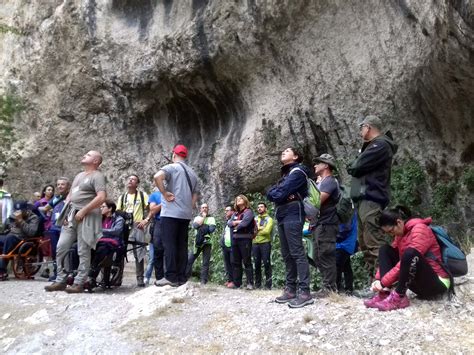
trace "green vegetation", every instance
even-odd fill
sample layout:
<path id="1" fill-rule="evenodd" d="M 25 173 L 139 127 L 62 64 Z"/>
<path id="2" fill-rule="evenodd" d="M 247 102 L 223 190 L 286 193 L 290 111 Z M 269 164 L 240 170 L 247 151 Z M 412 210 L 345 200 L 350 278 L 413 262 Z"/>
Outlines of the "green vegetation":
<path id="1" fill-rule="evenodd" d="M 462 182 L 466 187 L 469 192 L 474 192 L 474 167 L 471 166 L 471 167 L 466 168 L 463 173 L 461 178 Z"/>
<path id="2" fill-rule="evenodd" d="M 9 95 L 0 96 L 0 160 L 4 165 L 7 161 L 12 145 L 15 141 L 15 135 L 13 127 L 14 116 L 23 109 L 23 107 L 19 99 L 13 96 Z"/>
<path id="3" fill-rule="evenodd" d="M 424 170 L 418 162 L 414 160 L 410 160 L 403 164 L 396 166 L 392 169 L 391 187 L 392 193 L 392 204 L 395 205 L 401 204 L 410 207 L 412 210 L 417 211 L 422 201 L 423 187 L 426 180 Z"/>
<path id="4" fill-rule="evenodd" d="M 22 35 L 22 31 L 14 27 L 6 25 L 7 24 L 0 23 L 0 33 L 12 33 L 18 35 Z"/>

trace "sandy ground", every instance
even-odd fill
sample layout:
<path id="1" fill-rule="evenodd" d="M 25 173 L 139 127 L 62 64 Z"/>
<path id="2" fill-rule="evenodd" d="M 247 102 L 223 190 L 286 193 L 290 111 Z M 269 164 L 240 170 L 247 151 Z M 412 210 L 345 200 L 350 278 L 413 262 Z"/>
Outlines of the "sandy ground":
<path id="1" fill-rule="evenodd" d="M 273 302 L 280 290 L 260 291 L 229 290 L 221 286 L 213 285 L 204 286 L 191 282 L 178 288 L 149 286 L 144 289 L 135 288 L 131 261 L 127 266 L 123 287 L 111 290 L 99 290 L 93 293 L 70 295 L 64 292 L 46 293 L 42 288 L 49 283 L 40 279 L 27 281 L 11 279 L 0 284 L 0 353 L 54 354 L 59 353 L 96 354 L 161 353 L 279 352 L 290 353 L 357 353 L 362 352 L 387 353 L 423 352 L 438 353 L 474 353 L 474 280 L 471 274 L 461 280 L 462 284 L 457 287 L 457 301 L 444 300 L 429 302 L 412 299 L 410 308 L 387 313 L 366 309 L 359 298 L 335 295 L 302 309 L 292 309 Z"/>

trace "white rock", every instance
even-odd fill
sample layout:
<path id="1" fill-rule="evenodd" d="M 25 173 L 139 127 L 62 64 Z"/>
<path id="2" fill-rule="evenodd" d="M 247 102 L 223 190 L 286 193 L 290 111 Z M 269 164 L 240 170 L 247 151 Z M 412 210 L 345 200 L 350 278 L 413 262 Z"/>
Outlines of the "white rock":
<path id="1" fill-rule="evenodd" d="M 426 335 L 425 338 L 425 340 L 431 342 L 432 340 L 433 342 L 435 338 L 431 335 Z"/>
<path id="2" fill-rule="evenodd" d="M 389 345 L 391 341 L 389 340 L 391 339 L 381 339 L 380 338 L 379 343 L 381 346 L 385 346 Z"/>
<path id="3" fill-rule="evenodd" d="M 50 319 L 46 309 L 41 309 L 33 314 L 33 315 L 24 319 L 24 322 L 26 322 L 34 325 L 44 323 L 49 321 Z"/>
<path id="4" fill-rule="evenodd" d="M 327 334 L 327 331 L 323 328 L 324 329 L 321 329 L 318 331 L 318 335 L 321 337 Z"/>
<path id="5" fill-rule="evenodd" d="M 299 337 L 300 340 L 306 342 L 310 342 L 312 340 L 312 336 L 310 335 L 301 334 Z"/>
<path id="6" fill-rule="evenodd" d="M 43 333 L 45 336 L 52 337 L 56 335 L 56 332 L 51 329 L 47 329 L 43 331 Z"/>
<path id="7" fill-rule="evenodd" d="M 11 315 L 10 313 L 5 313 L 2 317 L 3 321 L 4 320 L 8 319 Z"/>

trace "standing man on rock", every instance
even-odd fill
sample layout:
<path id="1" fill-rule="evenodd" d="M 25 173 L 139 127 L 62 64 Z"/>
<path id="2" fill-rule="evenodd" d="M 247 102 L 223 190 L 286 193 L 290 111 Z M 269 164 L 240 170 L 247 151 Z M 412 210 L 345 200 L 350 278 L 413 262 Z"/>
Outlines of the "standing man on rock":
<path id="1" fill-rule="evenodd" d="M 155 183 L 162 194 L 161 225 L 161 232 L 164 249 L 165 259 L 165 277 L 155 282 L 155 286 L 163 286 L 167 285 L 176 286 L 183 284 L 187 281 L 186 273 L 186 269 L 188 257 L 188 228 L 198 196 L 198 181 L 196 173 L 184 162 L 188 155 L 188 149 L 183 145 L 176 145 L 173 150 L 172 163 L 163 167 L 154 176 Z"/>
<path id="2" fill-rule="evenodd" d="M 315 173 L 319 180 L 318 187 L 320 194 L 321 203 L 320 214 L 313 233 L 314 239 L 313 245 L 314 247 L 315 263 L 322 276 L 322 289 L 315 294 L 319 297 L 327 297 L 329 293 L 337 290 L 336 284 L 337 278 L 336 255 L 336 241 L 338 230 L 339 220 L 336 207 L 340 197 L 340 191 L 338 182 L 332 173 L 336 168 L 336 162 L 334 157 L 329 154 L 323 154 L 316 158 L 316 163 L 314 166 Z"/>
<path id="3" fill-rule="evenodd" d="M 256 288 L 261 288 L 262 284 L 262 262 L 263 262 L 265 273 L 265 278 L 264 287 L 271 290 L 272 284 L 271 248 L 271 244 L 273 225 L 273 219 L 267 213 L 267 205 L 263 202 L 258 202 L 257 209 L 258 215 L 255 220 L 257 228 L 257 233 L 253 241 L 252 249 L 252 253 L 254 261 L 255 279 L 255 284 Z"/>
<path id="4" fill-rule="evenodd" d="M 145 243 L 145 227 L 149 220 L 145 218 L 145 212 L 148 208 L 148 196 L 145 192 L 138 189 L 140 181 L 139 177 L 135 174 L 131 174 L 127 179 L 127 192 L 120 196 L 117 202 L 117 209 L 128 213 L 133 216 L 133 222 L 129 237 L 129 241 L 133 241 L 141 243 Z M 136 271 L 137 287 L 145 287 L 144 276 L 144 261 L 146 254 L 146 249 L 144 245 L 135 245 L 133 249 Z"/>
<path id="5" fill-rule="evenodd" d="M 102 216 L 99 208 L 106 199 L 106 186 L 104 174 L 97 169 L 102 162 L 102 157 L 100 153 L 96 151 L 90 151 L 84 155 L 81 161 L 84 171 L 78 174 L 73 181 L 70 192 L 66 200 L 66 205 L 61 214 L 59 221 L 64 221 L 57 247 L 57 276 L 53 284 L 45 287 L 47 292 L 64 290 L 69 293 L 79 293 L 83 292 L 85 283 L 89 272 L 91 260 L 91 250 L 95 248 L 97 241 L 102 236 Z M 64 269 L 64 261 L 71 247 L 77 241 L 79 261 L 78 273 L 74 280 L 74 284 L 66 289 L 66 283 L 67 273 Z"/>
<path id="6" fill-rule="evenodd" d="M 193 229 L 195 229 L 195 243 L 194 250 L 189 253 L 186 274 L 188 279 L 191 277 L 193 264 L 202 252 L 202 264 L 200 280 L 201 284 L 205 284 L 208 282 L 211 253 L 211 234 L 216 230 L 216 223 L 215 218 L 209 215 L 209 208 L 207 203 L 203 203 L 200 208 L 200 215 L 195 218 L 192 224 Z"/>
<path id="7" fill-rule="evenodd" d="M 390 133 L 383 134 L 383 125 L 380 118 L 373 115 L 368 115 L 359 124 L 360 134 L 364 142 L 359 155 L 348 165 L 347 170 L 352 177 L 351 188 L 351 197 L 357 210 L 358 222 L 358 239 L 360 247 L 364 254 L 365 262 L 371 277 L 375 275 L 378 253 L 380 246 L 385 243 L 384 235 L 377 223 L 383 209 L 389 204 L 390 196 L 390 182 L 392 161 L 398 147 L 393 141 Z"/>

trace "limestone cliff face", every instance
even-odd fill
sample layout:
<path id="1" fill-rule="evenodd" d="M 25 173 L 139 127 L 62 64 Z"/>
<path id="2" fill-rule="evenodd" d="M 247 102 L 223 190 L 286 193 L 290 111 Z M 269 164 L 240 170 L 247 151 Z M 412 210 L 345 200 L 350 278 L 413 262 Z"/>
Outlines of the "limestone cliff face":
<path id="1" fill-rule="evenodd" d="M 54 0 L 42 1 L 2 0 L 0 20 L 6 30 L 0 31 L 0 90 L 20 98 L 25 108 L 15 118 L 17 158 L 3 165 L 15 189 L 28 191 L 65 174 L 72 176 L 81 168 L 78 163 L 83 153 L 92 148 L 104 152 L 103 169 L 107 176 L 111 193 L 116 194 L 123 188 L 123 179 L 128 173 L 137 172 L 147 181 L 163 165 L 173 145 L 179 141 L 190 148 L 190 164 L 199 172 L 205 198 L 215 205 L 224 203 L 237 192 L 261 190 L 275 180 L 279 172 L 278 153 L 288 145 L 302 146 L 308 159 L 327 151 L 343 161 L 354 156 L 360 144 L 356 122 L 360 116 L 371 113 L 381 115 L 401 148 L 397 158 L 414 157 L 425 165 L 433 176 L 455 177 L 460 168 L 474 160 L 474 4 L 468 0 L 423 1 L 397 0 L 385 1 L 231 0 Z"/>

